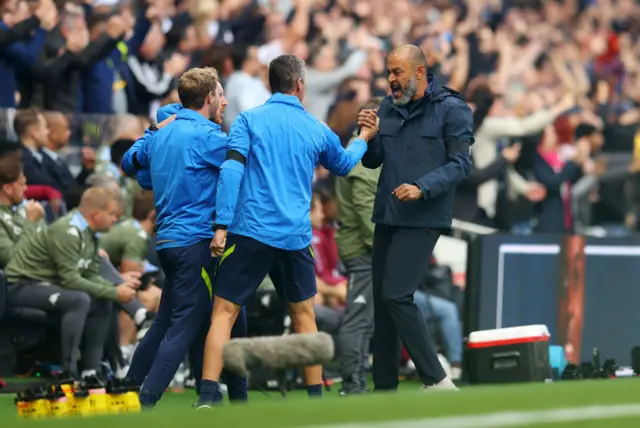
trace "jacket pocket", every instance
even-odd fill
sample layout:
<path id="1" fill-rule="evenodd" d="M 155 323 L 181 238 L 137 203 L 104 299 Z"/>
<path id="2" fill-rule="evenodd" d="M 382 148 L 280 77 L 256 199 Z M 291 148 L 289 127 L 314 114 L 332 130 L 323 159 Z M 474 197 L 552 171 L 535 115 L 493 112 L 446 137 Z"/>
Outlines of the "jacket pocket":
<path id="1" fill-rule="evenodd" d="M 440 138 L 433 132 L 427 130 L 419 132 L 414 138 L 409 148 L 409 156 L 406 163 L 406 181 L 411 183 L 442 165 L 446 162 L 446 150 L 444 144 L 444 139 Z"/>

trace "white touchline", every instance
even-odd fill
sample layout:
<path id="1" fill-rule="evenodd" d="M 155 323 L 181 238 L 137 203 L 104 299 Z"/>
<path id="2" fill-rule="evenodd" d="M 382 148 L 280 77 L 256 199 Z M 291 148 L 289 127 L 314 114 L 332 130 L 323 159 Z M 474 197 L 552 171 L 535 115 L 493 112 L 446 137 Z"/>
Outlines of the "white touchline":
<path id="1" fill-rule="evenodd" d="M 366 422 L 343 424 L 329 424 L 316 427 L 347 428 L 480 428 L 514 427 L 591 420 L 613 419 L 625 417 L 640 416 L 640 404 L 631 404 L 627 405 L 594 406 L 556 409 L 552 410 L 500 412 L 493 413 L 469 415 L 454 417 L 441 417 L 412 420 L 401 420 L 381 422 Z"/>

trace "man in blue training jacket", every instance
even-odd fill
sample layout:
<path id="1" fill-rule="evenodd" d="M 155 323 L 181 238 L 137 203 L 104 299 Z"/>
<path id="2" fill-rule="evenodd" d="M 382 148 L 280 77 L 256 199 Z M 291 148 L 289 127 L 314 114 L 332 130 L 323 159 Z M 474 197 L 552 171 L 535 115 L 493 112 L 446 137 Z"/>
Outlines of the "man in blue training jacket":
<path id="1" fill-rule="evenodd" d="M 194 68 L 183 74 L 178 83 L 178 92 L 183 107 L 171 122 L 163 126 L 127 152 L 122 160 L 122 169 L 129 175 L 149 168 L 157 213 L 158 255 L 167 279 L 164 287 L 158 312 L 150 329 L 136 349 L 127 377 L 132 382 L 142 382 L 140 401 L 144 407 L 152 408 L 161 397 L 188 351 L 195 374 L 201 373 L 205 339 L 209 328 L 212 299 L 212 281 L 216 264 L 208 247 L 213 235 L 212 224 L 215 213 L 216 189 L 220 169 L 225 157 L 227 135 L 221 131 L 223 111 L 227 103 L 215 68 Z M 236 377 L 229 382 L 229 399 L 247 400 L 246 380 Z M 246 318 L 240 317 L 234 334 L 246 336 Z"/>
<path id="2" fill-rule="evenodd" d="M 312 235 L 309 213 L 311 201 L 313 171 L 318 162 L 336 175 L 346 175 L 360 160 L 367 149 L 367 141 L 378 131 L 376 126 L 365 128 L 347 150 L 343 149 L 338 136 L 324 124 L 305 111 L 301 103 L 304 96 L 304 62 L 293 55 L 282 55 L 271 62 L 269 69 L 269 83 L 273 94 L 264 105 L 241 113 L 232 125 L 227 146 L 226 159 L 222 165 L 216 198 L 217 213 L 214 225 L 216 231 L 211 247 L 213 253 L 223 257 L 217 271 L 212 325 L 207 340 L 199 408 L 206 409 L 223 399 L 218 383 L 223 366 L 222 351 L 242 307 L 253 295 L 268 273 L 280 297 L 288 303 L 297 333 L 317 333 L 313 302 L 316 291 L 313 254 L 310 246 Z M 304 369 L 309 396 L 322 396 L 322 367 L 314 366 Z"/>
<path id="3" fill-rule="evenodd" d="M 137 151 L 140 147 L 144 145 L 148 139 L 152 138 L 158 130 L 170 123 L 174 120 L 178 112 L 184 108 L 180 103 L 173 103 L 160 107 L 157 112 L 157 124 L 153 124 L 147 129 L 145 131 L 144 135 L 136 141 L 129 151 L 130 155 L 129 160 L 132 153 Z M 128 173 L 124 168 L 125 164 L 123 161 L 123 170 L 130 175 L 135 176 L 141 188 L 145 190 L 152 190 L 151 176 L 149 168 L 135 170 L 129 162 L 128 167 L 130 168 Z"/>
<path id="4" fill-rule="evenodd" d="M 396 390 L 398 385 L 398 363 L 401 351 L 400 338 L 406 347 L 426 388 L 456 389 L 451 380 L 447 378 L 429 338 L 429 331 L 425 321 L 413 301 L 413 295 L 427 272 L 433 250 L 442 231 L 452 226 L 452 205 L 456 186 L 466 178 L 471 167 L 470 146 L 474 143 L 472 112 L 458 93 L 448 88 L 436 85 L 433 76 L 426 74 L 426 60 L 421 48 L 411 45 L 403 45 L 392 51 L 387 60 L 387 72 L 392 94 L 384 99 L 378 110 L 364 110 L 359 114 L 358 125 L 365 126 L 379 123 L 381 133 L 372 140 L 368 151 L 362 160 L 363 166 L 374 169 L 382 165 L 372 219 L 375 224 L 372 258 L 372 269 L 374 297 L 373 379 L 376 390 Z"/>

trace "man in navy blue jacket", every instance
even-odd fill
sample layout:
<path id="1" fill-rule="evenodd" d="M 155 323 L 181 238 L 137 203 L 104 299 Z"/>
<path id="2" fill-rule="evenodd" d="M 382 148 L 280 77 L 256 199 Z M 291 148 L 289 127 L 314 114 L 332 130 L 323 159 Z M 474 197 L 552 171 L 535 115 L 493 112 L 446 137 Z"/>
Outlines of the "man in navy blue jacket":
<path id="1" fill-rule="evenodd" d="M 122 160 L 122 168 L 130 177 L 140 170 L 149 169 L 157 214 L 157 244 L 158 256 L 167 278 L 163 291 L 158 312 L 151 327 L 136 350 L 127 377 L 136 382 L 143 382 L 140 394 L 141 405 L 152 408 L 163 394 L 188 350 L 196 377 L 202 370 L 202 360 L 212 301 L 212 282 L 217 261 L 212 258 L 209 245 L 213 235 L 212 224 L 215 211 L 216 189 L 220 166 L 224 163 L 227 136 L 221 129 L 223 111 L 227 103 L 215 68 L 196 68 L 185 72 L 178 84 L 178 91 L 182 106 L 171 123 L 163 122 L 163 126 L 127 152 Z M 246 400 L 246 382 L 236 377 L 229 384 L 229 399 Z M 245 318 L 240 316 L 235 335 L 246 335 Z"/>
<path id="2" fill-rule="evenodd" d="M 339 137 L 326 125 L 305 111 L 302 105 L 304 94 L 304 62 L 293 55 L 282 55 L 272 61 L 269 67 L 269 82 L 273 94 L 265 104 L 239 114 L 230 131 L 225 160 L 221 167 L 216 203 L 215 234 L 211 247 L 214 254 L 222 257 L 216 276 L 215 302 L 211 328 L 207 338 L 206 353 L 199 407 L 206 409 L 223 399 L 218 382 L 223 367 L 222 350 L 230 335 L 234 321 L 241 313 L 241 309 L 253 295 L 268 273 L 281 299 L 289 304 L 296 333 L 317 333 L 314 311 L 314 297 L 317 292 L 315 276 L 310 215 L 313 170 L 318 163 L 337 175 L 346 175 L 360 160 L 367 149 L 367 142 L 377 131 L 376 124 L 362 130 L 359 136 L 346 150 L 342 148 Z M 322 366 L 314 366 L 304 369 L 308 396 L 322 396 Z"/>
<path id="3" fill-rule="evenodd" d="M 472 112 L 456 91 L 437 85 L 432 75 L 426 75 L 426 60 L 420 48 L 406 44 L 395 49 L 387 58 L 387 72 L 392 94 L 384 99 L 377 113 L 372 110 L 362 111 L 359 116 L 359 126 L 371 126 L 379 118 L 380 133 L 370 142 L 369 149 L 361 161 L 366 168 L 381 168 L 372 221 L 376 224 L 372 255 L 375 321 L 373 350 L 374 356 L 373 379 L 376 390 L 396 390 L 398 383 L 398 363 L 401 355 L 400 338 L 405 345 L 425 386 L 449 389 L 456 388 L 446 376 L 430 341 L 428 328 L 413 301 L 413 296 L 428 268 L 431 255 L 440 234 L 452 224 L 452 205 L 456 186 L 466 178 L 471 167 L 470 146 L 474 142 Z"/>

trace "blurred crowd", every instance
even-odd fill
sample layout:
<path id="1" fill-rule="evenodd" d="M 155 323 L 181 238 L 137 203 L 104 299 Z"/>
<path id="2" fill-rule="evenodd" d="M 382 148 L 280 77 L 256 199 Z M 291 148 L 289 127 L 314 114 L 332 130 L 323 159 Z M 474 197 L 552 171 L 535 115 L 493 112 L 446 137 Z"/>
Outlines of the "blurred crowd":
<path id="1" fill-rule="evenodd" d="M 457 218 L 497 228 L 522 232 L 603 231 L 617 234 L 637 229 L 640 195 L 634 175 L 640 169 L 635 142 L 640 113 L 637 104 L 640 95 L 639 54 L 640 8 L 633 0 L 465 0 L 393 1 L 393 7 L 383 0 L 56 0 L 3 0 L 0 28 L 22 30 L 21 42 L 5 43 L 0 49 L 0 107 L 34 107 L 73 115 L 79 141 L 88 143 L 87 130 L 82 127 L 82 114 L 128 114 L 151 119 L 160 105 L 177 101 L 176 81 L 183 71 L 193 66 L 213 66 L 220 72 L 229 102 L 224 118 L 227 129 L 239 112 L 263 103 L 270 95 L 265 73 L 271 60 L 282 53 L 293 53 L 307 61 L 305 108 L 332 128 L 346 144 L 353 134 L 358 106 L 374 97 L 388 94 L 384 57 L 392 47 L 409 42 L 421 46 L 426 54 L 429 72 L 435 75 L 438 82 L 464 94 L 474 111 L 476 142 L 472 150 L 476 169 L 460 191 L 454 212 Z M 326 171 L 317 170 L 318 185 L 331 190 L 332 180 Z M 144 120 L 123 133 L 134 139 L 147 124 Z M 109 161 L 108 150 L 103 150 L 98 160 Z M 105 145 L 120 137 L 112 133 Z"/>

